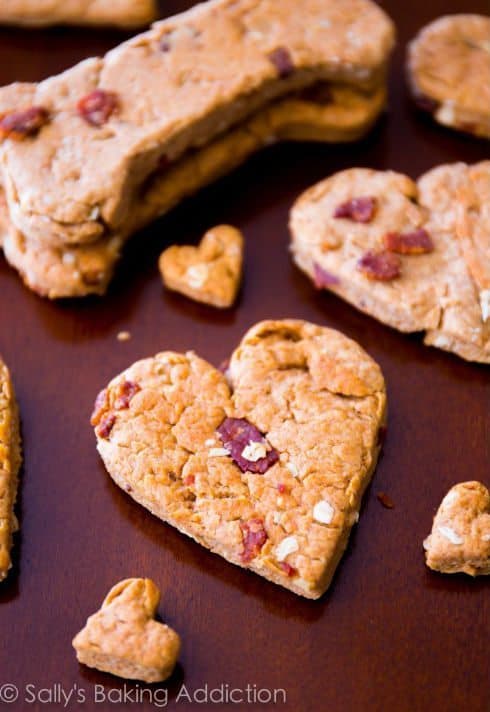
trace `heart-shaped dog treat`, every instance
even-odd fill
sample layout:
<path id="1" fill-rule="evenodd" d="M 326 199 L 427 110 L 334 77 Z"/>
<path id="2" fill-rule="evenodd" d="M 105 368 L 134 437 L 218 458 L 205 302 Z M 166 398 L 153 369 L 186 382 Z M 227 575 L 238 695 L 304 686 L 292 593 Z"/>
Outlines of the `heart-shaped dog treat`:
<path id="1" fill-rule="evenodd" d="M 119 582 L 110 590 L 103 603 L 101 609 L 89 617 L 85 626 L 75 637 L 73 643 L 79 662 L 102 671 L 124 678 L 142 680 L 150 683 L 164 680 L 170 676 L 175 666 L 180 650 L 180 638 L 174 630 L 154 619 L 160 596 L 160 591 L 151 579 L 131 578 Z"/>
<path id="2" fill-rule="evenodd" d="M 12 543 L 12 536 L 19 526 L 14 512 L 18 483 L 18 473 L 21 461 L 18 409 L 9 371 L 0 358 L 0 582 L 6 577 L 11 565 L 10 551 Z"/>
<path id="3" fill-rule="evenodd" d="M 408 80 L 415 101 L 421 109 L 428 112 L 440 124 L 481 137 L 490 138 L 490 17 L 482 15 L 465 13 L 442 16 L 423 27 L 408 46 L 407 59 Z"/>
<path id="4" fill-rule="evenodd" d="M 138 362 L 114 379 L 97 398 L 93 419 L 100 453 L 109 472 L 118 485 L 157 516 L 231 562 L 251 570 L 305 597 L 318 598 L 327 588 L 345 548 L 352 525 L 357 521 L 362 495 L 373 473 L 380 447 L 379 428 L 384 425 L 386 412 L 385 384 L 379 367 L 357 344 L 336 331 L 300 321 L 265 321 L 250 329 L 232 356 L 226 376 L 193 353 L 182 354 L 167 352 Z"/>
<path id="5" fill-rule="evenodd" d="M 425 343 L 453 352 L 468 360 L 490 363 L 490 236 L 488 208 L 490 197 L 490 160 L 470 166 L 462 163 L 436 167 L 414 182 L 407 176 L 394 172 L 355 168 L 342 171 L 317 184 L 300 196 L 291 213 L 292 251 L 296 264 L 309 275 L 319 289 L 329 289 L 370 315 L 403 332 L 426 331 Z"/>
<path id="6" fill-rule="evenodd" d="M 472 576 L 490 574 L 490 492 L 481 482 L 470 481 L 454 485 L 444 498 L 435 516 L 431 533 L 424 542 L 427 567 L 443 573 L 454 573 L 463 572 Z"/>
<path id="7" fill-rule="evenodd" d="M 232 305 L 236 297 L 241 279 L 244 240 L 240 231 L 230 225 L 220 225 L 209 230 L 202 239 L 198 247 L 172 245 L 160 255 L 159 265 L 163 281 L 168 288 L 181 293 L 197 301 L 206 303 L 216 307 L 226 308 Z"/>

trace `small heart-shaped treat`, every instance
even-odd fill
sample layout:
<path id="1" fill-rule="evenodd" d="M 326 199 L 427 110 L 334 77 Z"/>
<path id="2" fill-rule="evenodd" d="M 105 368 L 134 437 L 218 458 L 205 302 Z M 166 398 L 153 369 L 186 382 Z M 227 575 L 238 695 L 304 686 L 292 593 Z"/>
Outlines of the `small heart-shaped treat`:
<path id="1" fill-rule="evenodd" d="M 251 328 L 231 357 L 226 375 L 193 353 L 165 352 L 138 362 L 112 380 L 97 398 L 92 420 L 101 457 L 114 481 L 146 509 L 223 557 L 303 596 L 316 599 L 326 590 L 346 546 L 351 526 L 357 521 L 362 495 L 373 473 L 380 448 L 379 431 L 386 421 L 386 396 L 384 380 L 378 365 L 354 342 L 338 332 L 299 320 L 264 321 Z"/>
<path id="2" fill-rule="evenodd" d="M 241 281 L 244 239 L 240 231 L 230 225 L 220 225 L 211 229 L 206 233 L 197 247 L 172 245 L 160 255 L 159 268 L 165 285 L 170 289 L 181 293 L 194 300 L 220 308 L 230 307 L 235 300 Z"/>
<path id="3" fill-rule="evenodd" d="M 431 533 L 424 541 L 424 547 L 426 554 L 426 563 L 429 568 L 444 573 L 454 573 L 463 572 L 472 576 L 490 574 L 490 491 L 481 483 L 474 480 L 454 485 L 444 498 L 435 516 Z"/>
<path id="4" fill-rule="evenodd" d="M 0 358 L 0 582 L 6 577 L 11 565 L 11 559 L 10 552 L 12 544 L 13 533 L 18 529 L 18 523 L 14 511 L 18 485 L 18 474 L 21 462 L 21 453 L 19 427 L 19 414 L 13 387 L 9 372 L 2 360 Z"/>
<path id="5" fill-rule="evenodd" d="M 103 603 L 101 609 L 88 618 L 86 625 L 74 638 L 73 645 L 76 651 L 78 661 L 88 666 L 123 678 L 141 680 L 149 683 L 163 681 L 171 675 L 177 661 L 180 650 L 180 639 L 177 633 L 168 626 L 155 620 L 155 614 L 160 598 L 160 591 L 151 579 L 131 578 L 119 582 L 110 590 Z"/>
<path id="6" fill-rule="evenodd" d="M 490 138 L 490 17 L 476 14 L 455 14 L 441 17 L 422 28 L 409 45 L 407 61 L 408 77 L 415 102 L 423 110 L 431 114 L 437 122 L 451 128 L 485 138 Z"/>
<path id="7" fill-rule="evenodd" d="M 362 311 L 403 332 L 425 331 L 425 343 L 453 352 L 470 361 L 490 363 L 490 232 L 487 206 L 490 199 L 490 160 L 470 166 L 462 163 L 436 167 L 414 182 L 408 176 L 390 171 L 353 168 L 337 173 L 307 190 L 296 202 L 291 212 L 292 251 L 295 262 L 312 280 L 318 289 L 327 289 L 339 295 Z"/>

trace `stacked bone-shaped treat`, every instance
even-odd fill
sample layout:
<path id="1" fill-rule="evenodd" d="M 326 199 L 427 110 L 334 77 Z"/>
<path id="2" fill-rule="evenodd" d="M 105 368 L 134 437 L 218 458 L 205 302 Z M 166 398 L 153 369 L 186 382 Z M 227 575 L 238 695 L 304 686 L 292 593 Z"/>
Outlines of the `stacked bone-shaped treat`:
<path id="1" fill-rule="evenodd" d="M 157 17 L 157 0 L 92 0 L 88 2 L 84 0 L 3 0 L 0 4 L 0 23 L 38 27 L 56 24 L 62 24 L 116 26 L 124 28 L 144 27 Z"/>
<path id="2" fill-rule="evenodd" d="M 272 141 L 284 139 L 343 141 L 360 137 L 373 123 L 385 104 L 385 70 L 394 35 L 392 23 L 377 6 L 365 0 L 331 1 L 215 0 L 158 24 L 108 53 L 104 58 L 88 59 L 68 71 L 37 84 L 14 84 L 0 90 L 1 173 L 0 240 L 6 257 L 31 289 L 50 298 L 104 293 L 111 278 L 122 247 L 129 236 L 205 184 L 235 167 L 252 153 Z"/>

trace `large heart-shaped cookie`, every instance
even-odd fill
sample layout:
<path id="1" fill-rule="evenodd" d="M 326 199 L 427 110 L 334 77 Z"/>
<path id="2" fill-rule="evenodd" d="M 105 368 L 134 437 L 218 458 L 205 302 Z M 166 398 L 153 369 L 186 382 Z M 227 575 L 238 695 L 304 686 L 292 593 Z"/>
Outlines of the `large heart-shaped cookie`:
<path id="1" fill-rule="evenodd" d="M 311 277 L 317 287 L 331 290 L 364 312 L 403 332 L 426 331 L 425 343 L 453 352 L 468 360 L 490 364 L 490 219 L 488 208 L 490 197 L 490 160 L 471 165 L 460 163 L 438 166 L 420 177 L 416 183 L 407 176 L 391 171 L 352 168 L 333 175 L 309 189 L 297 200 L 291 212 L 292 253 L 296 264 Z"/>
<path id="2" fill-rule="evenodd" d="M 160 591 L 151 579 L 133 578 L 121 581 L 112 587 L 105 599 L 100 610 L 89 617 L 85 626 L 74 638 L 73 643 L 79 662 L 91 667 L 125 678 L 155 682 L 165 680 L 173 672 L 180 650 L 180 639 L 176 632 L 167 626 L 155 620 L 155 614 L 160 598 Z"/>
<path id="3" fill-rule="evenodd" d="M 490 492 L 481 482 L 470 481 L 454 485 L 444 498 L 435 516 L 431 533 L 424 542 L 427 567 L 443 573 L 452 573 L 463 572 L 473 576 L 490 573 Z"/>
<path id="4" fill-rule="evenodd" d="M 301 595 L 316 599 L 326 590 L 347 543 L 350 528 L 357 520 L 362 494 L 372 475 L 380 448 L 379 430 L 385 423 L 386 397 L 384 380 L 378 365 L 354 342 L 336 331 L 300 321 L 263 321 L 250 330 L 232 356 L 226 376 L 193 353 L 181 354 L 165 352 L 136 363 L 112 381 L 97 399 L 93 418 L 100 453 L 114 481 L 153 513 L 221 556 Z"/>

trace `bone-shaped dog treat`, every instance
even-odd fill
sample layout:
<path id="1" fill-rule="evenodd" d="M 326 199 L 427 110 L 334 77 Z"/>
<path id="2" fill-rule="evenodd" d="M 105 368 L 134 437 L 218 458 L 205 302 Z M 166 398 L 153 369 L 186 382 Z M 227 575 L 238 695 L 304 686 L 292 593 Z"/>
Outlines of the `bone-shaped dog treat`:
<path id="1" fill-rule="evenodd" d="M 6 258 L 20 273 L 28 286 L 41 295 L 52 298 L 104 293 L 111 278 L 123 244 L 130 235 L 205 185 L 232 170 L 250 155 L 275 139 L 339 141 L 350 141 L 360 137 L 370 128 L 384 106 L 386 94 L 384 87 L 365 93 L 343 85 L 317 85 L 300 94 L 276 102 L 236 128 L 229 131 L 202 148 L 157 171 L 140 194 L 122 230 L 111 233 L 97 241 L 86 245 L 70 245 L 42 246 L 36 241 L 28 241 L 22 233 L 15 228 L 9 218 L 7 206 L 0 193 L 0 238 Z"/>
<path id="2" fill-rule="evenodd" d="M 468 360 L 490 363 L 490 222 L 488 212 L 490 193 L 490 161 L 471 166 L 461 163 L 437 167 L 424 175 L 415 183 L 406 176 L 389 171 L 381 172 L 365 169 L 350 169 L 337 174 L 311 188 L 298 199 L 291 212 L 292 253 L 296 264 L 311 277 L 317 287 L 331 290 L 361 310 L 403 332 L 426 331 L 425 343 L 453 352 Z"/>
<path id="3" fill-rule="evenodd" d="M 379 432 L 386 418 L 386 397 L 384 381 L 379 367 L 357 344 L 336 331 L 300 321 L 263 321 L 252 328 L 232 355 L 226 376 L 193 353 L 181 354 L 166 352 L 138 362 L 116 377 L 98 397 L 92 419 L 100 455 L 116 483 L 151 512 L 221 556 L 303 596 L 317 599 L 327 588 L 345 548 L 352 525 L 357 521 L 362 495 L 374 470 L 380 448 Z"/>
<path id="4" fill-rule="evenodd" d="M 424 542 L 427 567 L 443 573 L 454 573 L 463 572 L 473 576 L 490 574 L 490 492 L 481 482 L 471 481 L 458 484 L 452 487 L 444 498 L 435 516 L 431 533 Z"/>
<path id="5" fill-rule="evenodd" d="M 124 28 L 132 28 L 143 27 L 157 18 L 156 0 L 2 0 L 0 4 L 0 23 L 25 25 L 30 26 L 44 26 L 58 24 L 97 25 L 113 25 Z"/>
<path id="6" fill-rule="evenodd" d="M 19 414 L 12 383 L 8 369 L 0 358 L 0 581 L 6 577 L 11 565 L 10 551 L 12 544 L 13 533 L 18 529 L 17 519 L 14 512 L 18 483 L 18 474 L 21 462 L 21 457 L 19 427 Z"/>
<path id="7" fill-rule="evenodd" d="M 163 681 L 171 675 L 177 661 L 180 649 L 180 639 L 177 633 L 168 626 L 155 620 L 155 615 L 160 599 L 160 592 L 152 579 L 132 578 L 121 581 L 112 588 L 104 600 L 101 609 L 89 617 L 85 626 L 74 638 L 73 643 L 79 662 L 123 678 L 142 680 L 149 683 Z"/>
<path id="8" fill-rule="evenodd" d="M 383 82 L 385 64 L 393 42 L 393 26 L 384 13 L 369 0 L 347 0 L 340 4 L 331 0 L 308 0 L 300 4 L 292 0 L 213 0 L 177 17 L 155 25 L 152 30 L 121 45 L 101 59 L 90 59 L 58 76 L 35 85 L 13 85 L 0 91 L 0 131 L 6 139 L 1 150 L 3 181 L 11 221 L 26 239 L 52 243 L 87 243 L 98 240 L 108 230 L 117 229 L 127 220 L 134 195 L 162 161 L 173 162 L 187 151 L 198 148 L 279 97 L 320 80 L 339 81 L 370 90 Z"/>

